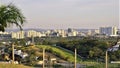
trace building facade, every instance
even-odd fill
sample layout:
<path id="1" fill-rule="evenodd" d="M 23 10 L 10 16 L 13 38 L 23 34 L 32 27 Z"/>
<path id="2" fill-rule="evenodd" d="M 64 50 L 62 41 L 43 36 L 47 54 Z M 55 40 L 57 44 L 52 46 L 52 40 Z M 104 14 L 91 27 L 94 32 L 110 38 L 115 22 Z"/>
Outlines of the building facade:
<path id="1" fill-rule="evenodd" d="M 23 31 L 19 31 L 17 32 L 13 32 L 11 33 L 11 37 L 17 39 L 23 39 L 24 37 L 25 32 Z"/>
<path id="2" fill-rule="evenodd" d="M 100 29 L 100 34 L 104 34 L 109 36 L 112 35 L 117 35 L 117 27 L 100 27 L 99 31 Z"/>

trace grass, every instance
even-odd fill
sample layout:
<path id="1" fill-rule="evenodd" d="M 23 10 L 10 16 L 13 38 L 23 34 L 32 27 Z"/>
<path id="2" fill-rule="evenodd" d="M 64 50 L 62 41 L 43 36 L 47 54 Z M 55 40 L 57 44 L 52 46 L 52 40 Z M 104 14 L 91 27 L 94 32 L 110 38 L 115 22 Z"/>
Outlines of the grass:
<path id="1" fill-rule="evenodd" d="M 0 68 L 31 68 L 33 67 L 29 67 L 24 65 L 15 64 L 12 64 L 0 63 Z"/>
<path id="2" fill-rule="evenodd" d="M 45 48 L 47 50 L 51 52 L 55 55 L 57 55 L 57 56 L 70 62 L 74 62 L 74 54 L 71 53 L 67 51 L 53 46 L 45 45 L 37 45 L 37 47 L 41 48 Z M 77 62 L 81 61 L 80 57 L 79 59 L 78 57 Z"/>
<path id="3" fill-rule="evenodd" d="M 105 63 L 96 63 L 94 64 L 86 64 L 86 68 L 105 68 Z M 120 68 L 120 64 L 113 64 L 109 63 L 108 66 L 108 68 Z"/>

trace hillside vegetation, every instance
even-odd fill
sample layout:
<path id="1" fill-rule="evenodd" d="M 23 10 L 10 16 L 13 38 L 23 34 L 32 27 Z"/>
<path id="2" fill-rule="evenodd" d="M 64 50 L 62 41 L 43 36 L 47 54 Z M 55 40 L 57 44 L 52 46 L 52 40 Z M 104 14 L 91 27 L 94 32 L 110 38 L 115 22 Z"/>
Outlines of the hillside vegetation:
<path id="1" fill-rule="evenodd" d="M 33 67 L 24 66 L 24 65 L 12 64 L 6 64 L 0 63 L 0 68 L 31 68 Z"/>
<path id="2" fill-rule="evenodd" d="M 70 62 L 74 62 L 74 54 L 69 52 L 66 50 L 61 49 L 53 46 L 47 45 L 37 45 L 37 47 L 39 47 L 41 49 L 45 48 L 47 52 L 49 52 L 61 58 L 62 59 L 63 59 Z M 81 61 L 80 60 L 80 58 L 77 58 L 77 62 Z"/>
<path id="3" fill-rule="evenodd" d="M 31 66 L 35 66 L 39 63 L 38 62 L 43 60 L 43 48 L 45 48 L 45 58 L 47 61 L 48 62 L 51 60 L 49 59 L 56 58 L 57 60 L 57 62 L 69 62 L 73 63 L 74 61 L 74 53 L 72 53 L 67 50 L 60 48 L 50 45 L 32 45 L 28 46 L 16 47 L 16 49 L 21 50 L 29 55 L 28 57 L 27 55 L 27 57 L 23 59 L 17 58 L 20 59 L 21 63 L 27 65 Z M 82 61 L 81 60 L 78 56 L 77 61 L 78 62 Z"/>

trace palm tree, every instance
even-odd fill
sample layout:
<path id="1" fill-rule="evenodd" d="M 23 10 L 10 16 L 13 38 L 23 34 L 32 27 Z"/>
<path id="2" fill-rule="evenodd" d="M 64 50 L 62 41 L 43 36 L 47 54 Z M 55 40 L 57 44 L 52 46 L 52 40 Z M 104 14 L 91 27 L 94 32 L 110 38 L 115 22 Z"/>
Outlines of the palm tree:
<path id="1" fill-rule="evenodd" d="M 10 25 L 14 24 L 20 28 L 22 31 L 22 26 L 25 21 L 25 18 L 21 12 L 17 7 L 12 4 L 7 4 L 9 5 L 1 5 L 0 8 L 0 31 L 4 31 L 6 30 L 4 29 Z"/>

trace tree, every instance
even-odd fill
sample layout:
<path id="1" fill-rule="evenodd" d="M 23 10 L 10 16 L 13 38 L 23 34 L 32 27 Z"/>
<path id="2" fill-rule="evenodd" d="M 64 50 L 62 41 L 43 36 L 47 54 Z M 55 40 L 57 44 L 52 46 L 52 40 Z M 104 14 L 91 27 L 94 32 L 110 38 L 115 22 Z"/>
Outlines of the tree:
<path id="1" fill-rule="evenodd" d="M 6 30 L 4 29 L 10 25 L 14 24 L 20 28 L 21 29 L 23 28 L 21 27 L 25 21 L 25 18 L 21 12 L 20 9 L 18 9 L 15 5 L 11 4 L 7 4 L 9 5 L 1 5 L 0 8 L 0 31 L 4 31 Z"/>

